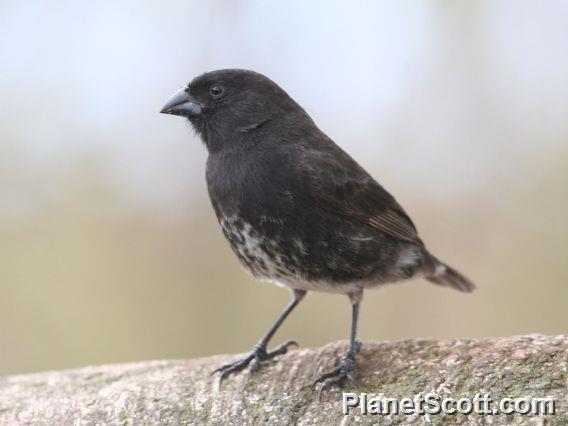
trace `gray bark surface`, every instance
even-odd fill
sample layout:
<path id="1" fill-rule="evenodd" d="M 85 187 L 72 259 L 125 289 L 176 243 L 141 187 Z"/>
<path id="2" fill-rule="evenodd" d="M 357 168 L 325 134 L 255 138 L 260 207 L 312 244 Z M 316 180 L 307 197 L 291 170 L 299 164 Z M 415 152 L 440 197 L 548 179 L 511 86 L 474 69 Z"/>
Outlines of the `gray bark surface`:
<path id="1" fill-rule="evenodd" d="M 311 382 L 322 372 L 334 367 L 347 347 L 347 342 L 335 342 L 320 348 L 294 350 L 266 364 L 261 371 L 251 376 L 246 371 L 228 378 L 219 389 L 217 377 L 209 375 L 214 368 L 236 357 L 227 355 L 189 360 L 168 360 L 88 367 L 79 369 L 0 377 L 0 425 L 58 425 L 235 424 L 413 424 L 525 424 L 568 424 L 567 400 L 568 390 L 568 336 L 529 335 L 516 337 L 467 340 L 412 340 L 393 342 L 364 342 L 357 359 L 360 367 L 357 385 L 347 383 L 343 391 L 374 394 L 378 396 L 414 398 L 418 393 L 434 392 L 454 398 L 472 397 L 477 393 L 490 392 L 493 399 L 549 396 L 555 399 L 556 414 L 548 416 L 496 415 L 372 415 L 362 416 L 356 411 L 347 416 L 342 414 L 342 392 L 336 388 L 326 393 L 323 402 L 318 402 L 318 393 L 310 388 Z"/>

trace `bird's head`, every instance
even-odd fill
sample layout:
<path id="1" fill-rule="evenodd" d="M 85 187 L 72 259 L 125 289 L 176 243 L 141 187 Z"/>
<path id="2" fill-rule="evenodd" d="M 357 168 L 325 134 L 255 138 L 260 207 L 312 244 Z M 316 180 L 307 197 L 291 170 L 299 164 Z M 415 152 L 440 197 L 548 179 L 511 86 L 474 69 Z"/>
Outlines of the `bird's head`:
<path id="1" fill-rule="evenodd" d="M 281 121 L 301 116 L 309 118 L 303 109 L 294 101 L 275 83 L 268 78 L 253 71 L 238 69 L 224 69 L 205 73 L 195 78 L 185 87 L 177 92 L 169 99 L 160 112 L 162 113 L 182 116 L 188 118 L 194 128 L 201 137 L 210 151 L 222 149 L 241 141 L 246 140 L 268 122 Z"/>

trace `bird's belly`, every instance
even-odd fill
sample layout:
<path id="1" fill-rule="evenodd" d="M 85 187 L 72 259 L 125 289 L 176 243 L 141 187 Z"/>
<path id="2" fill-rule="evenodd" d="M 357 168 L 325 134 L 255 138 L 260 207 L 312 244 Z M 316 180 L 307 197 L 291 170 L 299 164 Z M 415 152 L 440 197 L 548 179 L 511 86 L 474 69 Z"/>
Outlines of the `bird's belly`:
<path id="1" fill-rule="evenodd" d="M 292 288 L 314 291 L 346 294 L 365 288 L 377 287 L 383 284 L 401 280 L 390 271 L 376 266 L 378 264 L 395 264 L 395 261 L 381 261 L 381 250 L 370 256 L 366 247 L 361 246 L 366 243 L 377 243 L 354 235 L 348 242 L 326 239 L 319 241 L 319 245 L 310 244 L 302 233 L 290 232 L 290 226 L 284 226 L 283 220 L 263 218 L 253 226 L 236 216 L 222 216 L 219 221 L 224 234 L 241 263 L 255 277 Z M 343 245 L 343 250 L 338 249 L 337 245 Z"/>
<path id="2" fill-rule="evenodd" d="M 269 235 L 256 229 L 250 224 L 234 216 L 221 218 L 219 222 L 225 236 L 229 242 L 234 252 L 240 261 L 255 277 L 279 282 L 302 277 L 297 256 L 303 248 L 301 241 L 285 241 L 280 237 L 278 232 L 274 232 Z M 272 224 L 277 227 L 278 223 Z"/>

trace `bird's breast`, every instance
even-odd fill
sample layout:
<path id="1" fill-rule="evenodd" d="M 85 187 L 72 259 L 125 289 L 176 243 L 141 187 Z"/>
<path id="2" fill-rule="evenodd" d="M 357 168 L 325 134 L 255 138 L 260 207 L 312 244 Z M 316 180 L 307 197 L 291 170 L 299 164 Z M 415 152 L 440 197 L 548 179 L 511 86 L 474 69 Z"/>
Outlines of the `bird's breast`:
<path id="1" fill-rule="evenodd" d="M 284 222 L 280 219 L 260 216 L 257 222 L 252 224 L 236 213 L 229 216 L 221 216 L 219 220 L 223 233 L 230 244 L 232 249 L 241 262 L 254 276 L 277 281 L 296 276 L 300 273 L 299 267 L 300 261 L 298 256 L 305 248 L 301 240 L 287 240 L 283 235 Z"/>

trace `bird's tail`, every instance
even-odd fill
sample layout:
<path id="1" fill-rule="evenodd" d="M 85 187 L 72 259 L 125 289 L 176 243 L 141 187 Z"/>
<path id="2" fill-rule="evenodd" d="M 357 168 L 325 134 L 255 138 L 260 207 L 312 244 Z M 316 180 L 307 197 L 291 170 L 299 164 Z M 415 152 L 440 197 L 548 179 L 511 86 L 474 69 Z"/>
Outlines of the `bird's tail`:
<path id="1" fill-rule="evenodd" d="M 472 292 L 476 287 L 474 283 L 458 271 L 446 264 L 440 261 L 432 255 L 428 253 L 430 257 L 429 262 L 433 266 L 431 274 L 424 276 L 427 280 L 437 285 L 448 287 L 464 292 Z"/>

